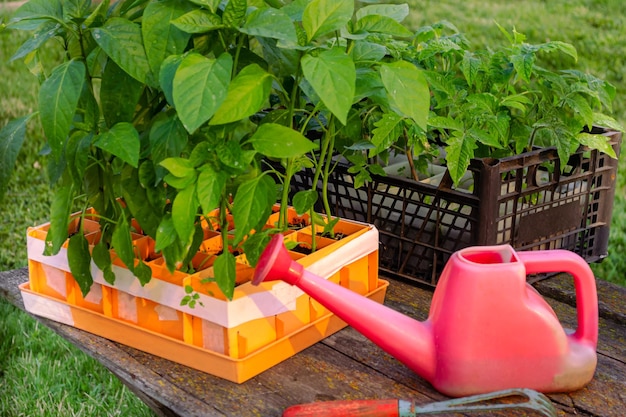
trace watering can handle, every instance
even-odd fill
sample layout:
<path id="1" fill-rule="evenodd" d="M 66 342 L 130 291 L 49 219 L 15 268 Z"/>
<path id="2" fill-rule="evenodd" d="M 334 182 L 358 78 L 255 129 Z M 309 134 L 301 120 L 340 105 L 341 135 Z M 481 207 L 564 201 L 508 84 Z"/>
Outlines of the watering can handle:
<path id="1" fill-rule="evenodd" d="M 578 327 L 574 335 L 577 340 L 590 345 L 596 348 L 598 335 L 598 305 L 595 278 L 588 264 L 578 255 L 573 252 L 565 250 L 546 250 L 542 251 L 535 251 L 517 252 L 519 259 L 524 263 L 527 274 L 558 272 L 566 272 L 573 275 L 576 294 Z"/>

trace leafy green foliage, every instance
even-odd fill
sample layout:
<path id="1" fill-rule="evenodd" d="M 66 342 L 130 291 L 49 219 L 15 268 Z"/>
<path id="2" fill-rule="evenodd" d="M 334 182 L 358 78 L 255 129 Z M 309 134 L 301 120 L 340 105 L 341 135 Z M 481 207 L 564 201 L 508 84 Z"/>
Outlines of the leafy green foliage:
<path id="1" fill-rule="evenodd" d="M 303 12 L 302 19 L 302 24 L 306 32 L 308 41 L 313 40 L 329 33 L 340 29 L 346 25 L 353 15 L 354 7 L 354 2 L 351 0 L 312 0 L 306 7 Z"/>
<path id="2" fill-rule="evenodd" d="M 232 68 L 232 57 L 226 53 L 215 59 L 207 58 L 197 53 L 191 53 L 183 59 L 176 72 L 173 85 L 173 99 L 180 118 L 186 129 L 191 133 L 206 122 L 214 115 L 226 97 Z"/>
<path id="3" fill-rule="evenodd" d="M 428 124 L 428 134 L 445 144 L 447 166 L 454 181 L 458 182 L 465 173 L 471 157 L 503 157 L 531 150 L 533 146 L 555 146 L 561 160 L 561 166 L 565 167 L 570 154 L 580 145 L 608 152 L 606 140 L 590 140 L 588 136 L 580 133 L 594 125 L 622 128 L 610 122 L 611 117 L 604 115 L 611 111 L 613 86 L 591 75 L 569 70 L 551 71 L 540 66 L 539 61 L 544 55 L 558 53 L 577 60 L 577 52 L 572 45 L 559 41 L 531 44 L 527 43 L 524 35 L 514 30 L 510 33 L 502 27 L 497 26 L 510 45 L 472 51 L 469 46 L 469 42 L 450 25 L 439 24 L 421 28 L 413 43 L 418 48 L 412 54 L 423 67 L 433 94 L 431 105 L 433 113 Z"/>
<path id="4" fill-rule="evenodd" d="M 70 130 L 73 116 L 76 110 L 85 79 L 85 67 L 81 61 L 71 60 L 56 67 L 50 76 L 42 85 L 39 92 L 39 101 L 48 105 L 40 107 L 40 117 L 43 128 L 49 142 L 53 157 L 58 160 L 61 156 L 66 138 Z"/>
<path id="5" fill-rule="evenodd" d="M 356 72 L 354 64 L 351 58 L 340 48 L 334 48 L 321 52 L 317 56 L 310 55 L 305 55 L 302 60 L 302 69 L 305 77 L 321 100 L 342 124 L 346 124 L 347 119 L 347 115 L 351 107 L 355 92 Z"/>
<path id="6" fill-rule="evenodd" d="M 616 92 L 606 82 L 572 71 L 555 74 L 539 66 L 539 56 L 549 53 L 575 57 L 577 52 L 569 44 L 553 41 L 530 46 L 519 32 L 505 33 L 511 45 L 501 52 L 471 51 L 466 40 L 449 25 L 430 26 L 412 33 L 402 23 L 409 13 L 407 5 L 369 4 L 355 11 L 353 0 L 319 0 L 290 2 L 233 0 L 125 1 L 112 6 L 106 1 L 89 8 L 86 1 L 71 2 L 31 0 L 18 10 L 8 27 L 33 32 L 14 53 L 41 81 L 38 114 L 48 141 L 50 179 L 56 188 L 46 253 L 55 253 L 66 242 L 70 208 L 93 206 L 103 234 L 92 250 L 85 250 L 84 237 L 72 237 L 71 270 L 83 278 L 82 290 L 86 291 L 89 280 L 85 266 L 93 259 L 110 283 L 114 280 L 111 265 L 116 256 L 145 284 L 150 278 L 150 268 L 133 245 L 132 232 L 152 236 L 170 271 L 187 266 L 201 244 L 201 224 L 211 223 L 220 233 L 226 249 L 215 265 L 215 279 L 224 294 L 232 296 L 237 261 L 231 251 L 244 249 L 253 265 L 270 234 L 287 228 L 285 210 L 290 202 L 301 211 L 311 211 L 319 196 L 312 189 L 290 199 L 288 186 L 294 173 L 305 166 L 314 169 L 314 184 L 322 183 L 321 199 L 326 216 L 312 216 L 316 225 L 331 230 L 335 223 L 325 189 L 339 153 L 352 163 L 357 187 L 384 171 L 375 162 L 396 153 L 404 153 L 410 158 L 429 159 L 438 147 L 428 140 L 437 137 L 446 147 L 453 178 L 461 176 L 470 158 L 487 153 L 500 154 L 555 142 L 564 159 L 576 140 L 593 148 L 604 145 L 579 132 L 599 120 L 617 125 L 606 113 Z M 17 153 L 24 140 L 25 119 L 19 119 L 0 130 L 0 195 L 5 187 Z M 39 53 L 59 39 L 65 59 L 51 67 L 38 59 Z M 276 200 L 282 204 L 277 229 L 262 230 Z M 264 174 L 267 159 L 283 167 Z M 532 124 L 525 124 L 533 114 L 540 115 Z M 234 232 L 230 232 L 229 216 L 235 220 Z M 534 83 L 538 74 L 547 82 Z"/>
<path id="7" fill-rule="evenodd" d="M 68 259 L 70 268 L 75 279 L 84 294 L 88 293 L 93 283 L 93 279 L 91 272 L 89 245 L 88 241 L 82 233 L 77 233 L 69 238 L 68 249 Z"/>
<path id="8" fill-rule="evenodd" d="M 131 76 L 142 83 L 146 83 L 152 76 L 149 61 L 144 48 L 141 27 L 134 22 L 120 17 L 113 17 L 106 22 L 102 27 L 96 27 L 92 29 L 92 36 L 108 57 Z"/>

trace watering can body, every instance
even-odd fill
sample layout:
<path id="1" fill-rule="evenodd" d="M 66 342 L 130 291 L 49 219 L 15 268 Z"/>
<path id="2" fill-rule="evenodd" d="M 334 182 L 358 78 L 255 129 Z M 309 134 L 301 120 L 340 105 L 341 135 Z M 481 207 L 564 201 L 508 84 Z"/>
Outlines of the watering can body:
<path id="1" fill-rule="evenodd" d="M 253 282 L 257 284 L 263 280 L 280 279 L 297 286 L 433 385 L 439 391 L 450 396 L 465 396 L 512 388 L 528 388 L 544 392 L 565 392 L 581 388 L 592 379 L 597 361 L 596 352 L 598 321 L 595 279 L 586 262 L 576 254 L 564 250 L 516 252 L 508 245 L 467 248 L 454 253 L 446 264 L 434 293 L 428 319 L 420 322 L 308 272 L 290 258 L 280 237 L 273 239 L 259 261 Z M 578 326 L 575 331 L 565 331 L 549 304 L 526 282 L 526 275 L 541 272 L 569 272 L 573 277 L 576 285 Z"/>
<path id="2" fill-rule="evenodd" d="M 504 246 L 468 248 L 455 253 L 446 265 L 434 294 L 428 320 L 431 324 L 437 364 L 435 374 L 431 382 L 437 389 L 451 396 L 462 396 L 474 391 L 486 392 L 506 388 L 522 387 L 544 392 L 566 392 L 581 388 L 592 379 L 597 361 L 596 353 L 598 320 L 595 280 L 586 262 L 576 254 L 563 250 L 524 252 L 515 252 L 509 245 Z M 578 311 L 578 327 L 574 333 L 563 328 L 552 308 L 526 280 L 527 273 L 556 272 L 571 272 L 576 284 Z"/>

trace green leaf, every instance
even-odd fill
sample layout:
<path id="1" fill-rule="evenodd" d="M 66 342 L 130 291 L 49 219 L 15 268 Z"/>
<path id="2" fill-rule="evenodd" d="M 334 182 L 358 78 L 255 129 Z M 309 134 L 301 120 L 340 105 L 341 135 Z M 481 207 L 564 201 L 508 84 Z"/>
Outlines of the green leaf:
<path id="1" fill-rule="evenodd" d="M 562 167 L 566 166 L 569 160 L 571 154 L 576 148 L 572 149 L 572 141 L 577 138 L 570 132 L 565 129 L 556 127 L 558 128 L 552 128 L 542 129 L 542 132 L 547 135 L 550 139 L 552 144 L 557 147 L 557 152 Z"/>
<path id="2" fill-rule="evenodd" d="M 355 63 L 361 63 L 359 62 L 367 63 L 373 61 L 380 61 L 386 56 L 387 52 L 387 48 L 383 45 L 376 43 L 359 40 L 354 42 L 354 46 L 352 49 L 351 54 L 352 58 Z M 358 82 L 357 87 L 358 89 Z"/>
<path id="3" fill-rule="evenodd" d="M 84 83 L 81 95 L 78 102 L 76 111 L 73 122 L 73 130 L 81 130 L 84 132 L 92 132 L 98 129 L 99 124 L 101 121 L 101 116 L 99 104 L 94 95 L 94 92 L 87 83 Z"/>
<path id="4" fill-rule="evenodd" d="M 263 55 L 269 65 L 269 72 L 273 74 L 277 77 L 289 77 L 297 71 L 299 70 L 300 51 L 293 49 L 286 49 L 278 47 L 276 39 L 260 38 L 257 40 L 263 46 Z"/>
<path id="5" fill-rule="evenodd" d="M 386 93 L 378 72 L 368 68 L 357 68 L 357 77 L 355 95 L 353 102 L 356 103 L 366 98 L 370 99 L 376 103 L 386 103 Z"/>
<path id="6" fill-rule="evenodd" d="M 101 27 L 92 29 L 93 37 L 97 43 L 116 64 L 135 79 L 143 83 L 148 83 L 153 77 L 150 69 L 150 65 L 144 48 L 142 35 L 140 26 L 126 19 L 115 17 L 111 18 Z"/>
<path id="7" fill-rule="evenodd" d="M 580 94 L 569 94 L 564 97 L 564 101 L 576 112 L 587 127 L 591 128 L 593 124 L 594 120 L 594 114 L 593 110 L 587 100 Z"/>
<path id="8" fill-rule="evenodd" d="M 5 193 L 19 153 L 24 141 L 26 132 L 26 125 L 33 116 L 33 114 L 10 121 L 0 132 L 0 202 Z"/>
<path id="9" fill-rule="evenodd" d="M 41 86 L 39 93 L 39 103 L 46 103 L 40 107 L 40 119 L 54 158 L 58 161 L 62 155 L 65 144 L 77 106 L 85 80 L 85 67 L 83 61 L 71 60 L 56 67 L 50 76 Z"/>
<path id="10" fill-rule="evenodd" d="M 147 59 L 153 74 L 159 74 L 160 68 L 162 63 L 168 56 L 182 54 L 187 46 L 190 36 L 171 23 L 174 20 L 188 12 L 190 8 L 186 2 L 182 2 L 178 0 L 162 0 L 157 2 L 149 2 L 144 11 L 142 21 L 142 35 Z"/>
<path id="11" fill-rule="evenodd" d="M 193 53 L 184 58 L 176 72 L 173 85 L 173 97 L 180 119 L 188 132 L 192 133 L 212 117 L 226 98 L 233 63 L 232 58 L 229 54 L 225 53 L 215 60 L 206 58 L 199 54 Z"/>
<path id="12" fill-rule="evenodd" d="M 202 212 L 206 215 L 213 210 L 218 207 L 228 178 L 227 174 L 222 171 L 214 171 L 207 166 L 202 169 L 199 175 L 196 185 L 196 191 L 199 202 L 202 208 Z"/>
<path id="13" fill-rule="evenodd" d="M 50 227 L 46 236 L 44 255 L 56 255 L 68 237 L 68 230 L 70 214 L 72 205 L 74 188 L 71 182 L 66 182 L 55 189 L 55 191 L 50 210 Z"/>
<path id="14" fill-rule="evenodd" d="M 312 210 L 314 206 L 318 199 L 318 194 L 317 190 L 304 190 L 296 193 L 294 196 L 292 201 L 294 209 L 295 209 L 298 215 L 302 215 Z"/>
<path id="15" fill-rule="evenodd" d="M 535 59 L 535 55 L 531 53 L 524 53 L 511 56 L 511 60 L 516 71 L 519 75 L 524 81 L 529 82 L 532 75 Z"/>
<path id="16" fill-rule="evenodd" d="M 122 213 L 113 231 L 111 242 L 117 256 L 128 268 L 129 270 L 134 271 L 134 263 L 135 257 L 130 230 L 130 226 L 124 214 Z"/>
<path id="17" fill-rule="evenodd" d="M 139 260 L 133 271 L 134 275 L 135 275 L 142 286 L 144 286 L 149 283 L 152 277 L 152 271 L 150 267 L 146 263 L 141 260 Z"/>
<path id="18" fill-rule="evenodd" d="M 560 41 L 551 41 L 541 45 L 543 50 L 547 48 L 548 52 L 549 52 L 555 49 L 570 56 L 576 61 L 578 61 L 578 56 L 576 48 L 572 44 Z"/>
<path id="19" fill-rule="evenodd" d="M 313 0 L 305 7 L 302 17 L 302 23 L 307 35 L 307 39 L 309 42 L 326 34 L 343 28 L 351 19 L 354 11 L 354 0 Z"/>
<path id="20" fill-rule="evenodd" d="M 99 26 L 103 23 L 106 18 L 106 14 L 110 5 L 110 0 L 103 0 L 105 1 L 100 1 L 96 8 L 94 8 L 92 12 L 86 18 L 83 23 L 85 27 Z"/>
<path id="21" fill-rule="evenodd" d="M 291 2 L 284 2 L 283 0 L 279 0 L 281 4 L 285 4 L 280 8 L 294 21 L 301 22 L 304 10 L 309 2 L 309 0 L 295 0 Z"/>
<path id="22" fill-rule="evenodd" d="M 433 116 L 428 118 L 428 125 L 437 129 L 446 130 L 463 130 L 463 123 L 455 119 L 448 117 L 437 116 Z"/>
<path id="23" fill-rule="evenodd" d="M 94 142 L 95 146 L 118 157 L 123 161 L 136 168 L 138 167 L 140 144 L 139 134 L 135 128 L 131 123 L 123 122 L 115 125 L 109 130 L 97 136 Z"/>
<path id="24" fill-rule="evenodd" d="M 172 24 L 176 26 L 179 29 L 187 33 L 192 34 L 206 33 L 207 32 L 223 28 L 222 20 L 219 16 L 212 12 L 204 9 L 196 9 L 185 14 L 172 21 Z"/>
<path id="25" fill-rule="evenodd" d="M 321 52 L 316 57 L 308 54 L 302 57 L 301 63 L 304 76 L 324 104 L 337 118 L 344 126 L 347 122 L 347 115 L 352 105 L 355 94 L 356 72 L 354 64 L 351 58 L 345 52 L 342 48 L 338 47 Z"/>
<path id="26" fill-rule="evenodd" d="M 213 265 L 215 277 L 214 277 L 217 284 L 220 289 L 229 300 L 232 300 L 236 279 L 236 260 L 233 254 L 227 251 L 225 251 L 217 257 Z"/>
<path id="27" fill-rule="evenodd" d="M 609 142 L 606 136 L 602 135 L 586 133 L 580 133 L 577 137 L 578 141 L 582 144 L 592 149 L 596 149 L 603 153 L 608 154 L 611 158 L 618 159 L 615 151 Z"/>
<path id="28" fill-rule="evenodd" d="M 175 230 L 174 235 L 176 238 L 174 242 L 168 246 L 164 247 L 161 251 L 166 264 L 167 269 L 172 273 L 183 265 L 182 263 L 184 255 L 183 251 L 184 252 L 178 239 Z"/>
<path id="29" fill-rule="evenodd" d="M 354 27 L 354 32 L 359 32 L 363 31 L 367 32 L 380 33 L 398 37 L 412 37 L 413 33 L 405 27 L 392 18 L 378 15 L 366 15 L 357 21 Z"/>
<path id="30" fill-rule="evenodd" d="M 90 153 L 90 148 L 94 133 L 81 131 L 75 131 L 70 137 L 68 141 L 66 151 L 67 167 L 74 183 L 77 188 L 81 188 L 83 184 L 86 170 Z"/>
<path id="31" fill-rule="evenodd" d="M 161 179 L 156 177 L 156 168 L 151 160 L 144 160 L 139 167 L 139 182 L 143 190 L 145 190 L 147 199 L 151 207 L 155 212 L 156 215 L 160 215 L 168 203 L 168 195 L 169 190 L 161 184 Z"/>
<path id="32" fill-rule="evenodd" d="M 258 261 L 262 254 L 265 248 L 271 239 L 269 232 L 264 230 L 253 234 L 246 239 L 242 245 L 244 251 L 246 255 L 246 259 L 253 267 L 257 265 Z"/>
<path id="33" fill-rule="evenodd" d="M 46 43 L 50 39 L 60 33 L 61 24 L 52 21 L 42 24 L 36 31 L 30 39 L 23 43 L 15 54 L 10 58 L 10 62 L 22 58 L 26 56 Z"/>
<path id="34" fill-rule="evenodd" d="M 251 64 L 242 69 L 236 77 L 230 82 L 226 98 L 208 124 L 214 125 L 225 124 L 241 120 L 254 114 L 267 102 L 272 84 L 272 77 L 257 64 Z"/>
<path id="35" fill-rule="evenodd" d="M 109 127 L 113 126 L 117 123 L 122 122 L 132 122 L 137 104 L 145 86 L 124 71 L 114 61 L 109 61 L 106 66 L 102 77 L 100 95 L 101 105 L 104 118 Z"/>
<path id="36" fill-rule="evenodd" d="M 196 172 L 195 169 L 188 159 L 177 157 L 170 157 L 160 162 L 160 165 L 166 168 L 169 172 L 175 176 L 180 178 L 184 178 L 190 176 L 194 176 Z"/>
<path id="37" fill-rule="evenodd" d="M 104 280 L 112 285 L 115 283 L 115 275 L 112 270 L 112 263 L 110 253 L 106 245 L 103 241 L 101 241 L 95 245 L 92 251 L 92 257 L 95 264 L 103 273 Z"/>
<path id="38" fill-rule="evenodd" d="M 521 93 L 505 97 L 500 103 L 500 106 L 503 106 L 517 109 L 525 113 L 529 107 L 526 106 L 532 106 L 533 102 L 525 94 Z"/>
<path id="39" fill-rule="evenodd" d="M 298 40 L 292 19 L 281 9 L 269 8 L 265 8 L 260 8 L 254 11 L 247 16 L 245 24 L 240 28 L 240 32 L 253 36 L 271 38 L 281 40 L 293 44 L 297 44 Z"/>
<path id="40" fill-rule="evenodd" d="M 392 19 L 398 22 L 402 22 L 409 14 L 410 10 L 408 4 L 372 4 L 359 8 L 356 12 L 355 16 L 357 20 L 361 19 L 366 16 L 371 15 L 378 15 L 387 17 Z"/>
<path id="41" fill-rule="evenodd" d="M 89 292 L 93 283 L 93 278 L 91 272 L 91 255 L 89 249 L 89 244 L 83 233 L 78 232 L 69 239 L 67 254 L 69 267 L 72 274 L 79 286 L 83 295 L 86 296 Z"/>
<path id="42" fill-rule="evenodd" d="M 345 149 L 356 151 L 361 151 L 368 150 L 376 148 L 375 147 L 372 143 L 366 140 L 363 140 L 356 142 L 349 146 L 345 146 Z"/>
<path id="43" fill-rule="evenodd" d="M 625 132 L 626 130 L 619 122 L 610 116 L 604 114 L 598 113 L 594 113 L 594 125 L 621 132 Z M 0 143 L 2 141 L 0 138 Z M 1 138 L 1 133 L 0 137 Z"/>
<path id="44" fill-rule="evenodd" d="M 148 190 L 143 188 L 139 180 L 139 175 L 137 170 L 133 170 L 131 174 L 122 183 L 122 195 L 127 206 L 132 215 L 138 222 L 142 229 L 150 236 L 154 237 L 160 220 L 159 212 L 152 206 L 148 197 Z"/>
<path id="45" fill-rule="evenodd" d="M 169 115 L 164 113 L 155 117 L 149 133 L 149 139 L 152 152 L 152 158 L 157 174 L 156 180 L 159 181 L 165 174 L 164 169 L 158 164 L 163 160 L 169 157 L 179 156 L 188 143 L 188 134 L 177 115 Z"/>
<path id="46" fill-rule="evenodd" d="M 514 44 L 515 43 L 513 38 L 508 32 L 505 28 L 496 22 L 496 25 L 502 34 L 506 37 L 510 44 Z"/>
<path id="47" fill-rule="evenodd" d="M 18 8 L 9 22 L 9 27 L 14 29 L 25 30 L 35 30 L 41 25 L 46 22 L 53 21 L 63 21 L 63 9 L 61 1 L 39 0 L 30 0 Z"/>
<path id="48" fill-rule="evenodd" d="M 472 128 L 467 131 L 467 136 L 472 138 L 477 141 L 487 146 L 496 148 L 501 149 L 505 148 L 499 140 L 498 136 L 495 132 L 491 131 L 488 132 L 484 130 L 477 128 Z"/>
<path id="49" fill-rule="evenodd" d="M 477 147 L 474 138 L 465 135 L 461 132 L 454 131 L 452 136 L 448 139 L 446 149 L 446 157 L 447 167 L 455 184 L 459 184 L 458 183 L 465 173 L 469 165 L 470 160 L 474 155 L 474 151 Z"/>
<path id="50" fill-rule="evenodd" d="M 197 179 L 196 175 L 191 175 L 184 177 L 177 177 L 171 174 L 167 174 L 163 179 L 165 183 L 169 186 L 179 190 L 186 188 L 193 184 Z"/>
<path id="51" fill-rule="evenodd" d="M 182 190 L 180 190 L 174 199 L 172 206 L 172 219 L 178 236 L 185 249 L 189 248 L 193 239 L 195 229 L 194 225 L 196 220 L 198 207 L 199 205 L 196 193 L 196 187 L 194 183 L 192 185 Z"/>
<path id="52" fill-rule="evenodd" d="M 239 28 L 244 19 L 247 9 L 247 0 L 229 0 L 224 9 L 222 20 L 226 27 L 233 28 Z"/>
<path id="53" fill-rule="evenodd" d="M 436 71 L 432 71 L 424 70 L 423 74 L 427 80 L 429 86 L 435 96 L 439 95 L 444 96 L 454 97 L 456 93 L 456 87 L 455 80 L 451 76 L 447 76 L 443 74 Z"/>
<path id="54" fill-rule="evenodd" d="M 173 244 L 176 240 L 177 234 L 171 214 L 166 214 L 161 220 L 157 229 L 155 241 L 155 252 L 160 252 L 165 248 Z"/>
<path id="55" fill-rule="evenodd" d="M 235 227 L 234 245 L 236 245 L 252 230 L 260 229 L 271 213 L 272 206 L 275 202 L 275 184 L 271 177 L 267 175 L 262 175 L 242 183 L 238 189 L 233 202 L 233 214 Z"/>
<path id="56" fill-rule="evenodd" d="M 427 128 L 427 122 L 430 105 L 430 94 L 427 80 L 421 71 L 412 64 L 404 61 L 399 61 L 388 64 L 381 65 L 380 73 L 383 84 L 388 94 L 389 100 L 393 108 L 402 115 L 412 119 L 424 132 Z"/>
<path id="57" fill-rule="evenodd" d="M 65 19 L 67 20 L 79 18 L 83 18 L 89 11 L 91 4 L 91 0 L 62 0 L 63 10 L 63 14 Z"/>
<path id="58" fill-rule="evenodd" d="M 217 10 L 221 2 L 221 0 L 189 0 L 191 3 L 205 7 L 211 11 L 215 13 Z"/>
<path id="59" fill-rule="evenodd" d="M 183 57 L 182 55 L 174 55 L 167 57 L 163 62 L 159 74 L 159 83 L 169 105 L 174 107 L 173 90 L 173 85 L 175 74 L 182 61 Z"/>
<path id="60" fill-rule="evenodd" d="M 481 60 L 469 51 L 465 51 L 463 58 L 460 64 L 461 70 L 469 87 L 473 86 L 478 76 L 482 64 Z"/>
<path id="61" fill-rule="evenodd" d="M 375 156 L 387 149 L 389 149 L 392 144 L 396 142 L 403 133 L 403 118 L 399 115 L 395 113 L 383 113 L 382 118 L 373 124 L 377 127 L 373 129 L 372 143 L 375 147 L 375 149 L 371 149 L 369 153 L 369 157 Z"/>
<path id="62" fill-rule="evenodd" d="M 256 151 L 265 156 L 273 158 L 292 158 L 303 155 L 317 148 L 317 145 L 308 139 L 299 132 L 290 128 L 274 123 L 266 123 L 259 126 L 258 128 L 249 140 Z"/>
<path id="63" fill-rule="evenodd" d="M 251 161 L 246 156 L 246 151 L 243 150 L 240 143 L 236 140 L 227 140 L 218 144 L 216 148 L 216 151 L 219 161 L 228 167 L 236 170 L 240 173 L 247 169 L 247 164 Z"/>

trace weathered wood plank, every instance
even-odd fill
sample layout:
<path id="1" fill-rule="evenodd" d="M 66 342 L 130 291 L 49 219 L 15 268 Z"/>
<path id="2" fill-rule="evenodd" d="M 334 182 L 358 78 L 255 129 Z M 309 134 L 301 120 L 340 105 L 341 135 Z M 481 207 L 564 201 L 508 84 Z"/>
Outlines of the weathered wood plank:
<path id="1" fill-rule="evenodd" d="M 161 416 L 279 416 L 287 406 L 308 402 L 341 399 L 403 398 L 422 404 L 445 399 L 426 382 L 351 328 L 343 330 L 243 384 L 235 384 L 107 340 L 70 327 L 42 319 L 41 321 L 105 365 Z M 561 415 L 621 416 L 626 408 L 626 366 L 623 349 L 625 327 L 618 316 L 603 313 L 600 322 L 599 362 L 595 378 L 585 389 L 573 393 L 550 396 Z M 393 280 L 387 294 L 386 305 L 423 322 L 427 316 L 433 293 Z M 27 280 L 27 270 L 19 270 L 0 273 L 0 295 L 23 308 L 17 285 Z M 565 326 L 576 327 L 575 309 L 567 303 L 555 300 L 548 300 Z M 568 291 L 572 290 L 565 282 L 555 294 L 570 302 Z M 518 411 L 491 415 L 510 416 L 534 416 L 533 412 Z M 605 291 L 599 290 L 601 306 L 604 301 Z M 543 292 L 545 287 L 554 287 L 544 282 L 538 285 Z M 626 291 L 618 287 L 610 289 L 624 295 Z"/>
<path id="2" fill-rule="evenodd" d="M 572 393 L 550 395 L 555 405 L 559 407 L 564 414 L 607 416 L 622 416 L 626 407 L 626 365 L 624 360 L 624 340 L 626 336 L 626 327 L 602 317 L 600 323 L 597 374 L 587 388 Z M 390 356 L 376 351 L 376 347 L 351 328 L 325 339 L 322 343 L 332 346 L 347 355 L 378 370 L 383 370 L 392 379 L 403 383 L 436 400 L 441 399 L 441 395 L 436 392 L 428 383 L 407 370 L 403 372 L 398 368 L 381 365 L 386 362 L 396 361 Z M 417 292 L 409 285 L 394 281 L 387 291 L 386 304 L 397 309 L 406 308 L 410 303 L 411 307 L 406 312 L 420 320 L 424 320 L 430 307 L 430 294 Z M 569 305 L 552 299 L 547 299 L 565 327 L 576 328 L 576 310 Z"/>

